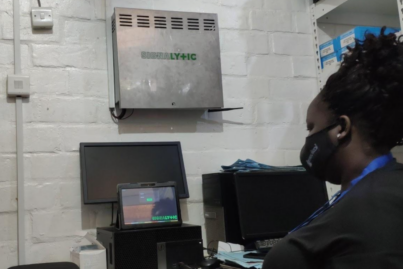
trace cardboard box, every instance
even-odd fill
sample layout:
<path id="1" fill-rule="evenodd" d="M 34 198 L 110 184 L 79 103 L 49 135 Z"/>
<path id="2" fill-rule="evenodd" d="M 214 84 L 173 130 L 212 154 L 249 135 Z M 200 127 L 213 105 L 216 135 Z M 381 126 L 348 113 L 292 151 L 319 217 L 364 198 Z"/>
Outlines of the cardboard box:
<path id="1" fill-rule="evenodd" d="M 337 53 L 339 50 L 338 44 L 335 40 L 331 40 L 319 46 L 321 62 L 321 65 L 322 69 L 326 68 L 331 65 L 337 64 L 337 62 L 338 61 L 334 62 L 335 57 L 337 59 Z"/>
<path id="2" fill-rule="evenodd" d="M 96 240 L 92 238 L 88 234 L 84 237 L 92 243 L 92 245 L 84 246 L 80 246 L 73 248 L 72 247 L 70 251 L 71 261 L 82 269 L 106 269 L 107 267 L 106 251 L 104 247 Z"/>

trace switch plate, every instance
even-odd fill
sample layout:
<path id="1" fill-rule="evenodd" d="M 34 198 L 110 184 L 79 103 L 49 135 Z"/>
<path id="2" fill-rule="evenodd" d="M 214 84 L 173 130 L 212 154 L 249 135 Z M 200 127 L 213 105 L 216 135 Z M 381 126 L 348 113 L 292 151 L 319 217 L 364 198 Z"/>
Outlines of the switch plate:
<path id="1" fill-rule="evenodd" d="M 30 93 L 30 80 L 29 76 L 17 75 L 8 75 L 8 84 L 7 91 L 8 97 L 17 97 L 15 96 L 29 97 Z"/>
<path id="2" fill-rule="evenodd" d="M 53 27 L 53 18 L 52 9 L 50 8 L 42 7 L 38 7 L 36 8 L 32 8 L 31 13 L 32 21 L 32 25 L 33 29 L 52 29 Z"/>

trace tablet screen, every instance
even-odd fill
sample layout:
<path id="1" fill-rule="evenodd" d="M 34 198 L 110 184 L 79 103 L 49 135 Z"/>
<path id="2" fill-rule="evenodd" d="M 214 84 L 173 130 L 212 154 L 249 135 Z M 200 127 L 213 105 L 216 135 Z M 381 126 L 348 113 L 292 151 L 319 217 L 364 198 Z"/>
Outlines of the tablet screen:
<path id="1" fill-rule="evenodd" d="M 122 197 L 122 201 L 124 222 L 125 225 L 136 225 L 158 223 L 170 223 L 179 221 L 178 212 L 178 208 L 175 191 L 175 187 L 155 187 L 153 188 L 123 189 L 121 193 Z"/>

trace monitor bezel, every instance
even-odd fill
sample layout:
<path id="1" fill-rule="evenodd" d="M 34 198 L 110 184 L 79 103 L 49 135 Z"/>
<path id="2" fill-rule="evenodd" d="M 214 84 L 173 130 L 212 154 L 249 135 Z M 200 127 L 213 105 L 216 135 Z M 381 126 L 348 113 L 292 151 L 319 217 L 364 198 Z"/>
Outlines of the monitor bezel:
<path id="1" fill-rule="evenodd" d="M 117 192 L 119 212 L 119 226 L 121 230 L 134 229 L 154 228 L 161 227 L 167 227 L 178 226 L 182 225 L 182 220 L 180 204 L 179 198 L 176 189 L 176 182 L 167 182 L 165 183 L 144 183 L 122 184 L 117 185 Z M 164 188 L 166 187 L 173 187 L 175 192 L 176 206 L 177 207 L 178 221 L 176 222 L 153 223 L 143 224 L 125 224 L 124 220 L 125 218 L 122 204 L 123 206 L 122 190 L 134 189 L 151 188 Z"/>
<path id="2" fill-rule="evenodd" d="M 267 239 L 280 238 L 285 236 L 291 231 L 283 231 L 268 233 L 255 234 L 251 235 L 245 231 L 245 225 L 242 220 L 244 219 L 242 209 L 241 211 L 240 204 L 239 188 L 238 178 L 247 177 L 267 177 L 268 175 L 279 176 L 295 176 L 297 175 L 310 176 L 310 174 L 306 172 L 292 171 L 274 171 L 272 172 L 268 171 L 263 172 L 235 173 L 234 178 L 234 182 L 236 191 L 237 211 L 238 209 L 239 222 L 241 230 L 241 235 L 244 240 L 260 240 Z M 324 203 L 329 200 L 326 184 L 326 182 L 316 179 L 311 176 L 313 180 L 317 180 L 322 185 L 324 197 L 325 198 Z"/>
<path id="3" fill-rule="evenodd" d="M 105 142 L 107 143 L 99 142 L 84 142 L 80 143 L 80 160 L 81 174 L 82 192 L 83 204 L 95 204 L 114 203 L 118 202 L 117 198 L 113 199 L 88 199 L 88 188 L 86 172 L 85 153 L 85 148 L 90 147 L 108 147 L 133 146 L 176 146 L 178 150 L 179 161 L 182 174 L 182 180 L 184 185 L 184 189 L 185 193 L 178 193 L 179 199 L 184 199 L 189 198 L 189 193 L 187 180 L 182 151 L 181 144 L 179 141 L 174 141 L 170 142 Z M 121 182 L 124 183 L 130 183 L 128 182 Z"/>

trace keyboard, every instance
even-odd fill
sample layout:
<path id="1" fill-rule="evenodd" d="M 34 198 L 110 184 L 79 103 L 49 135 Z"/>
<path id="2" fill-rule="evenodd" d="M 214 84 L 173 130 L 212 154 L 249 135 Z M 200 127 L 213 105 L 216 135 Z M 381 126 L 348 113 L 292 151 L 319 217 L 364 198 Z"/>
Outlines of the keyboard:
<path id="1" fill-rule="evenodd" d="M 260 240 L 256 241 L 255 244 L 256 250 L 259 251 L 263 252 L 268 251 L 283 238 L 276 238 L 278 239 L 274 239 Z"/>

